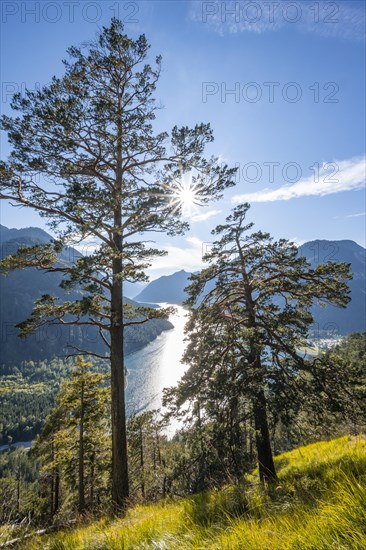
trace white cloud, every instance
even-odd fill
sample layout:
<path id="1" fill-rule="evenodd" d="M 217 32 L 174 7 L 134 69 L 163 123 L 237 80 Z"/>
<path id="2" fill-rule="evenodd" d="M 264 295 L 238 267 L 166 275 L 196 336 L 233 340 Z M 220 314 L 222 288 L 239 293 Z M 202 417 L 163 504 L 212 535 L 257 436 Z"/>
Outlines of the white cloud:
<path id="1" fill-rule="evenodd" d="M 361 217 L 366 215 L 366 212 L 362 212 L 360 213 L 356 213 L 347 215 L 346 218 L 348 218 Z"/>
<path id="2" fill-rule="evenodd" d="M 203 265 L 202 257 L 204 252 L 205 244 L 202 240 L 194 236 L 189 236 L 185 238 L 185 243 L 181 247 L 168 244 L 159 244 L 158 247 L 161 250 L 165 250 L 168 254 L 164 256 L 153 258 L 151 267 L 146 270 L 152 280 L 163 275 L 170 274 L 183 269 L 190 272 L 194 272 L 202 269 Z M 97 242 L 91 238 L 83 240 L 80 244 L 75 247 L 80 252 L 84 255 L 92 253 L 98 246 Z"/>
<path id="3" fill-rule="evenodd" d="M 94 253 L 100 246 L 101 241 L 95 237 L 91 236 L 83 239 L 75 243 L 75 239 L 80 238 L 75 234 L 70 242 L 70 246 L 71 246 L 77 250 L 82 254 L 87 256 Z"/>
<path id="4" fill-rule="evenodd" d="M 362 213 L 357 213 L 345 215 L 339 216 L 333 216 L 333 219 L 341 219 L 352 218 L 361 217 L 366 215 L 366 212 L 360 212 Z"/>
<path id="5" fill-rule="evenodd" d="M 285 27 L 299 31 L 318 34 L 325 37 L 337 37 L 360 41 L 364 40 L 365 13 L 363 0 L 340 0 L 336 3 L 323 0 L 314 3 L 307 0 L 269 2 L 265 0 L 258 0 L 252 2 L 232 0 L 209 2 L 200 2 L 191 0 L 190 16 L 193 21 L 204 24 L 209 29 L 221 35 L 249 32 L 260 34 L 269 31 L 277 31 Z"/>
<path id="6" fill-rule="evenodd" d="M 309 196 L 322 196 L 347 191 L 363 189 L 365 186 L 365 179 L 366 170 L 365 157 L 356 157 L 351 159 L 329 163 L 325 163 L 320 167 L 319 172 L 290 185 L 284 185 L 276 189 L 271 189 L 267 188 L 256 192 L 237 195 L 231 198 L 233 203 L 252 202 L 271 202 L 291 199 Z M 330 171 L 328 167 L 333 167 Z"/>
<path id="7" fill-rule="evenodd" d="M 221 210 L 212 210 L 205 213 L 200 214 L 196 214 L 191 217 L 191 221 L 194 222 L 201 222 L 206 221 L 212 217 L 213 217 L 221 213 Z"/>
<path id="8" fill-rule="evenodd" d="M 189 236 L 185 238 L 186 241 L 196 247 L 202 247 L 202 240 L 197 237 L 193 236 Z"/>
<path id="9" fill-rule="evenodd" d="M 152 279 L 156 278 L 163 274 L 170 274 L 183 269 L 190 272 L 193 272 L 201 269 L 204 264 L 202 260 L 204 244 L 203 241 L 194 236 L 185 238 L 187 245 L 180 247 L 167 244 L 158 247 L 169 252 L 166 256 L 155 258 L 152 263 L 152 267 L 147 270 Z"/>
<path id="10" fill-rule="evenodd" d="M 302 246 L 306 241 L 307 240 L 296 238 L 298 237 L 292 237 L 294 238 L 290 238 L 289 241 L 292 242 L 298 247 Z"/>

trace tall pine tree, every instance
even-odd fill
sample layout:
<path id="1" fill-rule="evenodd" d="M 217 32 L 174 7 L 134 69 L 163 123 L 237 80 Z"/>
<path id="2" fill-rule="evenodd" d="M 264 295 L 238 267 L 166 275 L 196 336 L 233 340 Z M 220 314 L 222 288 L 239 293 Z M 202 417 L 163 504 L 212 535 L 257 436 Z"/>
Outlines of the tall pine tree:
<path id="1" fill-rule="evenodd" d="M 125 323 L 145 323 L 149 318 L 167 313 L 142 308 L 135 314 L 123 308 L 123 282 L 146 280 L 145 270 L 151 258 L 163 253 L 148 246 L 141 235 L 151 231 L 161 231 L 172 235 L 182 233 L 188 226 L 180 217 L 188 180 L 190 189 L 202 204 L 219 197 L 226 187 L 233 184 L 234 169 L 219 165 L 217 158 L 204 158 L 205 146 L 214 139 L 209 124 L 198 124 L 194 128 L 174 127 L 171 132 L 155 132 L 154 123 L 158 109 L 154 96 L 161 69 L 161 57 L 156 57 L 154 67 L 148 63 L 149 45 L 144 35 L 135 40 L 123 33 L 123 24 L 114 18 L 110 26 L 103 28 L 95 40 L 80 48 L 72 47 L 68 50 L 71 59 L 64 62 L 65 74 L 40 91 L 27 91 L 25 97 L 15 96 L 11 106 L 20 113 L 17 118 L 2 117 L 2 128 L 7 132 L 13 148 L 8 162 L 1 165 L 1 197 L 16 205 L 34 209 L 45 216 L 59 238 L 54 244 L 20 251 L 17 258 L 7 261 L 6 268 L 17 268 L 32 265 L 48 271 L 57 271 L 65 274 L 63 285 L 66 289 L 81 288 L 84 294 L 80 300 L 58 303 L 55 297 L 43 296 L 36 305 L 32 318 L 20 326 L 25 336 L 46 322 L 98 327 L 100 337 L 108 348 L 111 368 L 112 431 L 112 496 L 116 509 L 124 509 L 129 492 L 128 481 L 123 343 Z M 57 264 L 57 254 L 65 243 L 74 244 L 91 237 L 97 242 L 96 251 L 74 261 L 71 266 Z"/>
<path id="2" fill-rule="evenodd" d="M 299 349 L 304 345 L 308 328 L 314 322 L 310 310 L 314 300 L 323 305 L 330 304 L 344 308 L 349 301 L 347 280 L 351 278 L 349 264 L 330 262 L 311 268 L 305 257 L 299 257 L 296 245 L 284 239 L 275 242 L 269 234 L 261 232 L 250 233 L 253 224 L 245 221 L 249 205 L 245 204 L 235 208 L 224 224 L 217 227 L 212 233 L 218 236 L 206 258 L 210 265 L 199 273 L 192 276 L 192 284 L 188 287 L 189 295 L 188 303 L 192 309 L 187 329 L 190 341 L 185 356 L 185 361 L 191 365 L 175 392 L 173 402 L 179 405 L 189 399 L 196 398 L 204 410 L 205 402 L 227 384 L 233 393 L 237 392 L 250 400 L 254 423 L 260 480 L 270 480 L 276 478 L 268 424 L 267 399 L 269 392 L 277 392 L 286 387 L 289 392 L 296 391 L 296 379 L 300 372 L 310 368 Z"/>

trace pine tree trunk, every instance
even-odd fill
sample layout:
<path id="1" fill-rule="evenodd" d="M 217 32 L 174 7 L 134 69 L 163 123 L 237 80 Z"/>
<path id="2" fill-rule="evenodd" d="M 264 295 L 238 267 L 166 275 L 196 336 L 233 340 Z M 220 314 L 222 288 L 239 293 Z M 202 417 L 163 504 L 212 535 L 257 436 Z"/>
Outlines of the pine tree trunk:
<path id="1" fill-rule="evenodd" d="M 20 473 L 20 469 L 19 469 L 16 476 L 17 482 L 17 488 L 16 507 L 16 514 L 17 518 L 19 518 L 20 512 Z"/>
<path id="2" fill-rule="evenodd" d="M 59 468 L 56 468 L 55 475 L 54 495 L 54 513 L 56 514 L 59 508 L 59 503 L 60 483 L 60 472 Z"/>
<path id="3" fill-rule="evenodd" d="M 50 495 L 51 515 L 52 516 L 54 515 L 56 510 L 55 501 L 55 470 L 52 470 L 51 477 Z M 51 445 L 51 460 L 53 463 L 54 459 L 54 443 L 53 438 L 52 436 Z"/>
<path id="4" fill-rule="evenodd" d="M 94 502 L 94 487 L 95 467 L 95 452 L 93 452 L 91 456 L 91 462 L 90 481 L 90 504 L 91 508 L 93 508 Z"/>
<path id="5" fill-rule="evenodd" d="M 50 496 L 51 512 L 51 517 L 57 513 L 59 506 L 60 482 L 60 471 L 58 466 L 52 470 L 51 481 L 51 486 L 50 490 L 51 494 Z M 51 444 L 51 461 L 53 462 L 55 459 L 55 448 L 53 436 L 52 435 Z"/>
<path id="6" fill-rule="evenodd" d="M 144 464 L 144 458 L 143 437 L 143 433 L 141 424 L 139 428 L 140 444 L 140 460 L 141 480 L 141 495 L 144 500 L 145 497 L 145 485 Z"/>
<path id="7" fill-rule="evenodd" d="M 117 152 L 117 161 L 115 191 L 115 199 L 113 243 L 117 256 L 113 260 L 113 281 L 111 295 L 111 321 L 110 340 L 111 368 L 112 448 L 112 503 L 115 511 L 124 511 L 126 507 L 126 500 L 129 495 L 126 428 L 125 397 L 124 352 L 123 303 L 123 267 L 122 254 L 123 248 L 122 227 L 122 181 L 123 177 L 122 168 L 122 99 L 120 96 L 119 102 Z"/>
<path id="8" fill-rule="evenodd" d="M 84 381 L 81 385 L 80 406 L 80 416 L 79 439 L 79 468 L 78 491 L 78 495 L 79 499 L 78 506 L 79 512 L 82 513 L 85 509 L 85 504 L 84 481 Z"/>
<path id="9" fill-rule="evenodd" d="M 260 389 L 254 397 L 253 402 L 254 421 L 256 434 L 256 444 L 258 460 L 260 481 L 269 481 L 277 479 L 272 453 L 268 424 L 266 406 L 266 400 L 264 390 Z"/>
<path id="10" fill-rule="evenodd" d="M 253 431 L 254 433 L 253 419 L 250 419 L 249 428 L 249 456 L 250 464 L 253 464 L 254 462 L 254 457 L 253 446 L 254 448 L 253 441 Z"/>
<path id="11" fill-rule="evenodd" d="M 260 480 L 263 481 L 276 479 L 277 477 L 274 465 L 269 433 L 265 395 L 263 387 L 263 380 L 260 374 L 262 370 L 261 359 L 257 352 L 257 346 L 256 337 L 253 335 L 249 337 L 250 353 L 248 359 L 254 370 L 257 376 L 257 381 L 258 385 L 254 391 L 252 400 L 254 419 L 256 446 Z M 253 330 L 255 335 L 258 329 L 256 321 L 256 308 L 252 293 L 252 289 L 246 267 L 246 259 L 241 246 L 239 237 L 237 234 L 236 241 L 241 262 L 242 273 L 248 313 L 248 328 Z"/>
<path id="12" fill-rule="evenodd" d="M 129 494 L 128 479 L 127 452 L 125 400 L 124 362 L 123 343 L 123 331 L 121 315 L 116 313 L 122 310 L 122 285 L 115 281 L 112 296 L 112 310 L 119 318 L 119 323 L 115 321 L 111 330 L 111 390 L 112 412 L 112 500 L 115 511 L 123 511 L 126 506 L 126 500 Z"/>

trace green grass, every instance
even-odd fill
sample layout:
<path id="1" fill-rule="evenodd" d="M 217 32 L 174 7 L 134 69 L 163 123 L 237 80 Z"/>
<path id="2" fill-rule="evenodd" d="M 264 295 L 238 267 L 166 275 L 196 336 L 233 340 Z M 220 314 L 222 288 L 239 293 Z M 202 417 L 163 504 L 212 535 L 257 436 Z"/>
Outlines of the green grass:
<path id="1" fill-rule="evenodd" d="M 61 550 L 86 549 L 90 550 L 155 549 L 166 550 L 170 549 L 285 550 L 366 549 L 366 438 L 344 437 L 336 440 L 314 444 L 299 448 L 276 457 L 279 479 L 275 486 L 269 490 L 264 490 L 257 482 L 254 474 L 246 478 L 240 486 L 231 486 L 174 502 L 166 501 L 156 505 L 138 506 L 130 510 L 125 518 L 111 520 L 105 519 L 75 529 L 23 541 L 21 548 L 32 550 L 46 549 Z"/>

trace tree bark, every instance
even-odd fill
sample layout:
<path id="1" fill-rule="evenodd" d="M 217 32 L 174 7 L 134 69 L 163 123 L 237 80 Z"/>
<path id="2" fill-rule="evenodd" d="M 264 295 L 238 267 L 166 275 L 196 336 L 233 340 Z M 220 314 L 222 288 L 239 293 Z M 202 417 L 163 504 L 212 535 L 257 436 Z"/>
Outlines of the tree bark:
<path id="1" fill-rule="evenodd" d="M 91 456 L 91 464 L 90 479 L 91 477 L 90 486 L 90 504 L 91 508 L 93 508 L 94 502 L 94 486 L 95 466 L 95 452 L 93 452 Z"/>
<path id="2" fill-rule="evenodd" d="M 259 475 L 261 481 L 271 481 L 277 479 L 277 475 L 275 469 L 272 452 L 270 441 L 270 437 L 268 425 L 266 406 L 266 400 L 263 388 L 255 394 L 253 401 L 253 408 L 256 437 L 256 446 L 258 459 Z"/>
<path id="3" fill-rule="evenodd" d="M 113 260 L 113 279 L 111 295 L 111 324 L 110 335 L 111 371 L 112 445 L 112 503 L 116 512 L 125 510 L 129 493 L 127 451 L 125 396 L 124 351 L 123 302 L 123 267 L 122 254 L 123 250 L 122 223 L 122 182 L 123 178 L 122 165 L 122 100 L 120 96 L 119 103 L 116 176 L 115 191 L 114 227 L 113 240 L 116 256 Z"/>
<path id="4" fill-rule="evenodd" d="M 268 424 L 266 404 L 266 399 L 263 387 L 263 381 L 260 374 L 262 368 L 260 355 L 257 354 L 257 345 L 255 337 L 249 338 L 250 348 L 249 361 L 253 366 L 254 370 L 257 374 L 257 385 L 252 399 L 253 407 L 257 455 L 259 470 L 259 477 L 262 482 L 277 479 L 272 452 Z M 246 267 L 245 257 L 241 248 L 239 236 L 237 236 L 236 241 L 238 247 L 241 263 L 242 273 L 248 313 L 248 328 L 252 329 L 256 332 L 257 330 L 255 302 L 253 298 L 252 289 Z"/>
<path id="5" fill-rule="evenodd" d="M 80 407 L 80 415 L 79 438 L 79 463 L 78 496 L 79 497 L 78 508 L 80 513 L 83 513 L 85 509 L 85 502 L 84 479 L 84 380 L 81 384 Z"/>
<path id="6" fill-rule="evenodd" d="M 144 500 L 145 498 L 145 483 L 144 462 L 144 458 L 143 437 L 143 432 L 141 423 L 139 427 L 140 445 L 140 460 L 141 480 L 141 495 Z"/>
<path id="7" fill-rule="evenodd" d="M 53 516 L 56 512 L 56 498 L 55 489 L 56 471 L 57 470 L 53 469 L 51 475 L 50 497 L 51 511 L 51 516 Z M 52 435 L 51 444 L 51 461 L 53 462 L 55 457 L 54 448 L 54 442 L 53 437 Z"/>
<path id="8" fill-rule="evenodd" d="M 20 470 L 20 466 L 19 468 L 16 475 L 17 484 L 17 488 L 16 507 L 16 514 L 17 518 L 19 517 L 20 513 L 20 486 L 21 480 L 20 482 L 21 477 Z"/>
<path id="9" fill-rule="evenodd" d="M 60 484 L 60 471 L 58 467 L 57 466 L 55 473 L 54 495 L 54 514 L 56 514 L 59 508 L 59 504 Z"/>
<path id="10" fill-rule="evenodd" d="M 124 511 L 126 504 L 126 500 L 129 494 L 128 477 L 126 428 L 124 364 L 122 312 L 122 281 L 115 278 L 112 291 L 112 317 L 114 317 L 111 329 L 111 390 L 112 412 L 112 495 L 113 505 L 116 511 Z M 122 267 L 122 261 L 114 260 L 114 264 L 118 264 L 117 269 L 114 265 L 114 272 L 121 273 Z"/>

